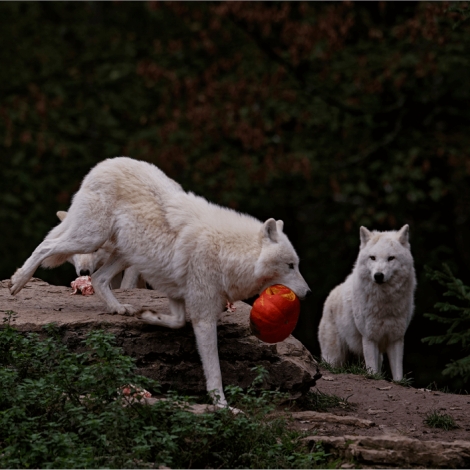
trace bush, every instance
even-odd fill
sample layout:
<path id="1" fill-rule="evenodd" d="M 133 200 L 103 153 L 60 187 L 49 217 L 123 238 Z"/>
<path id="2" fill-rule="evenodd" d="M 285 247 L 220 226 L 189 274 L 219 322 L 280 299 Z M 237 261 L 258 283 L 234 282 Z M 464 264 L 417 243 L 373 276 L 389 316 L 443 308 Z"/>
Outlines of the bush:
<path id="1" fill-rule="evenodd" d="M 447 332 L 441 335 L 423 338 L 422 341 L 431 345 L 436 344 L 443 344 L 452 345 L 461 344 L 463 350 L 468 350 L 470 343 L 470 287 L 466 286 L 461 280 L 456 278 L 448 266 L 444 263 L 442 271 L 432 270 L 427 267 L 426 272 L 429 278 L 438 282 L 447 289 L 443 295 L 446 297 L 452 297 L 454 302 L 440 302 L 435 304 L 435 308 L 444 314 L 426 313 L 425 316 L 448 326 Z M 449 363 L 443 371 L 443 375 L 448 375 L 452 377 L 461 376 L 466 382 L 470 377 L 470 355 Z"/>
<path id="2" fill-rule="evenodd" d="M 272 410 L 279 396 L 274 392 L 256 393 L 256 383 L 246 393 L 236 387 L 228 387 L 227 397 L 246 412 L 235 415 L 227 409 L 203 415 L 195 415 L 188 410 L 188 397 L 181 397 L 174 393 L 152 406 L 145 405 L 137 400 L 132 403 L 119 392 L 123 386 L 131 383 L 137 387 L 144 387 L 158 394 L 159 388 L 155 381 L 135 374 L 135 363 L 116 346 L 114 336 L 102 330 L 91 332 L 84 342 L 85 352 L 72 354 L 62 342 L 58 330 L 53 326 L 47 326 L 44 339 L 36 334 L 21 335 L 10 325 L 14 314 L 10 312 L 0 333 L 0 379 L 3 385 L 0 391 L 0 468 L 157 468 L 162 465 L 177 468 L 308 468 L 325 465 L 326 455 L 319 447 L 312 453 L 300 442 L 301 434 L 286 430 L 286 422 L 282 418 L 267 420 L 266 413 Z"/>

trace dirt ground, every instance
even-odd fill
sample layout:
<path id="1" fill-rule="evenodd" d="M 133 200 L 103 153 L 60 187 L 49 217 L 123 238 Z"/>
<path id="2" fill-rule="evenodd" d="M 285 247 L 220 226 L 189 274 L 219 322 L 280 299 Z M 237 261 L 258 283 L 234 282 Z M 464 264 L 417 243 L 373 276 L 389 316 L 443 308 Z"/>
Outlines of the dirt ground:
<path id="1" fill-rule="evenodd" d="M 346 433 L 371 436 L 385 434 L 394 434 L 422 440 L 442 440 L 446 441 L 461 440 L 468 440 L 470 436 L 470 395 L 458 395 L 423 389 L 408 388 L 383 380 L 375 380 L 356 375 L 346 374 L 332 374 L 322 369 L 323 377 L 319 380 L 316 387 L 312 389 L 344 398 L 354 406 L 350 410 L 340 408 L 330 409 L 330 413 L 340 416 L 350 416 L 372 421 L 374 425 L 367 427 L 360 427 L 331 423 L 309 423 L 297 421 L 296 428 L 308 431 L 317 431 L 320 435 L 341 436 Z M 424 424 L 426 414 L 435 410 L 451 415 L 460 428 L 451 430 L 432 428 Z"/>

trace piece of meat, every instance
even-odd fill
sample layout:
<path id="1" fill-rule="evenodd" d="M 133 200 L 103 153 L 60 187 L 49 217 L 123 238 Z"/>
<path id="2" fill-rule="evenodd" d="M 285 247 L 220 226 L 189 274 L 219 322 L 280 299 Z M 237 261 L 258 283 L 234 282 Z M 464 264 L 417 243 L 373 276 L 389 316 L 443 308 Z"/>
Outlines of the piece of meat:
<path id="1" fill-rule="evenodd" d="M 139 397 L 146 398 L 151 398 L 152 394 L 148 391 L 139 387 L 137 387 L 131 384 L 124 386 L 121 389 L 123 395 L 125 396 L 129 396 L 135 398 Z"/>
<path id="2" fill-rule="evenodd" d="M 92 285 L 91 282 L 91 277 L 89 276 L 81 276 L 76 279 L 76 280 L 71 282 L 71 286 L 73 289 L 73 293 L 72 291 L 71 295 L 80 293 L 81 292 L 82 295 L 90 295 L 94 294 L 94 290 Z"/>

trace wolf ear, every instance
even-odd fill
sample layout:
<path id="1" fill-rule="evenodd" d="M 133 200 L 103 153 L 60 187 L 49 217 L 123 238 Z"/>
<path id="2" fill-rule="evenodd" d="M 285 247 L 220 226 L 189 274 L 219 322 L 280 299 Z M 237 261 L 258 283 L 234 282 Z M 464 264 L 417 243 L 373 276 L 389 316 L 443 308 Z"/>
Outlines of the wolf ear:
<path id="1" fill-rule="evenodd" d="M 272 242 L 276 243 L 278 240 L 278 233 L 276 221 L 272 218 L 269 218 L 263 225 L 261 231 L 261 235 L 263 240 L 269 240 Z"/>
<path id="2" fill-rule="evenodd" d="M 61 220 L 59 221 L 63 221 L 67 215 L 67 212 L 65 211 L 59 211 L 56 213 L 57 217 Z"/>
<path id="3" fill-rule="evenodd" d="M 360 228 L 360 234 L 361 248 L 363 248 L 371 238 L 372 234 L 366 227 L 362 226 Z"/>
<path id="4" fill-rule="evenodd" d="M 281 220 L 277 220 L 276 223 L 277 228 L 278 232 L 283 232 L 284 222 Z"/>
<path id="5" fill-rule="evenodd" d="M 397 232 L 397 238 L 399 242 L 403 245 L 407 245 L 409 241 L 409 226 L 410 225 L 406 224 Z"/>

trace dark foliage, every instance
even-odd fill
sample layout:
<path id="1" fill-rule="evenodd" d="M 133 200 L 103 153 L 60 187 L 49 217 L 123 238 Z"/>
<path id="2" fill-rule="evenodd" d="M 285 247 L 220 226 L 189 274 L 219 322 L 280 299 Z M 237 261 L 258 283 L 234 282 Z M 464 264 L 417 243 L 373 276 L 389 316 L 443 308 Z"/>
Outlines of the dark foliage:
<path id="1" fill-rule="evenodd" d="M 301 434 L 287 430 L 285 419 L 266 419 L 266 414 L 273 410 L 279 395 L 274 392 L 257 392 L 255 383 L 246 393 L 236 387 L 228 387 L 228 398 L 246 412 L 235 415 L 227 409 L 203 415 L 195 415 L 188 410 L 188 398 L 171 394 L 151 406 L 142 404 L 138 399 L 131 401 L 120 392 L 125 384 L 158 392 L 158 384 L 135 373 L 135 363 L 114 345 L 114 336 L 103 331 L 93 331 L 84 342 L 85 353 L 71 353 L 63 344 L 57 331 L 52 325 L 47 328 L 45 339 L 33 334 L 23 336 L 10 325 L 14 313 L 10 312 L 0 332 L 0 468 L 158 468 L 162 466 L 176 468 L 325 468 L 326 455 L 319 446 L 310 452 L 300 440 Z"/>
<path id="2" fill-rule="evenodd" d="M 467 3 L 427 2 L 76 2 L 3 2 L 0 6 L 0 147 L 0 225 L 3 229 L 0 257 L 0 278 L 8 278 L 56 222 L 55 211 L 67 208 L 84 175 L 101 159 L 123 154 L 155 163 L 185 187 L 212 200 L 262 218 L 280 218 L 302 259 L 301 268 L 315 295 L 305 303 L 296 334 L 317 354 L 316 329 L 327 292 L 346 277 L 357 254 L 359 226 L 386 231 L 410 223 L 412 248 L 418 272 L 417 312 L 406 339 L 405 370 L 413 370 L 417 385 L 436 379 L 432 371 L 423 367 L 423 347 L 417 338 L 435 332 L 421 318 L 436 300 L 431 284 L 421 273 L 424 263 L 434 267 L 446 262 L 466 273 L 470 267 L 469 155 L 470 93 L 470 41 Z M 74 277 L 71 267 L 40 273 L 48 281 L 66 284 Z M 438 353 L 429 362 L 446 360 Z"/>
<path id="3" fill-rule="evenodd" d="M 431 345 L 459 345 L 459 349 L 453 348 L 453 353 L 458 355 L 469 354 L 470 338 L 470 288 L 459 279 L 455 277 L 447 265 L 444 265 L 442 271 L 427 269 L 428 276 L 433 280 L 437 281 L 447 289 L 443 295 L 452 298 L 452 300 L 436 303 L 435 308 L 441 313 L 428 313 L 424 316 L 447 326 L 447 329 L 445 333 L 439 335 L 423 338 L 422 341 Z M 452 377 L 460 375 L 466 383 L 470 378 L 470 355 L 466 355 L 448 363 L 442 373 Z"/>

